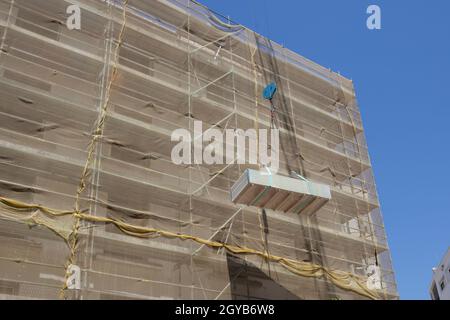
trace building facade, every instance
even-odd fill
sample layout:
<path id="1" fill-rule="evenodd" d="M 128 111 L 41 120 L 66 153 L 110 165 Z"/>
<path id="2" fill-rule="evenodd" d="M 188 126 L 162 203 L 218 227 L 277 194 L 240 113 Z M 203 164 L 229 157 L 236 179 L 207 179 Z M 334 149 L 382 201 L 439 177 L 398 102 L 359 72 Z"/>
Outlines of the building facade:
<path id="1" fill-rule="evenodd" d="M 432 300 L 450 300 L 450 249 L 449 247 L 446 253 L 439 265 L 432 269 L 433 274 L 429 292 Z"/>
<path id="2" fill-rule="evenodd" d="M 0 0 L 0 240 L 0 298 L 142 299 L 398 299 L 398 293 L 359 110 L 352 81 L 314 63 L 244 27 L 219 16 L 195 1 L 179 0 Z M 276 107 L 276 125 L 280 132 L 280 175 L 288 176 L 293 172 L 310 181 L 327 185 L 331 190 L 331 198 L 324 206 L 306 215 L 234 204 L 230 198 L 230 189 L 246 169 L 256 166 L 236 163 L 177 165 L 171 159 L 173 131 L 181 127 L 193 133 L 195 121 L 202 121 L 204 131 L 211 128 L 230 129 L 271 128 L 271 104 L 262 98 L 263 87 L 272 82 L 279 88 L 272 102 Z M 79 9 L 80 29 L 68 27 L 68 18 L 76 18 Z"/>

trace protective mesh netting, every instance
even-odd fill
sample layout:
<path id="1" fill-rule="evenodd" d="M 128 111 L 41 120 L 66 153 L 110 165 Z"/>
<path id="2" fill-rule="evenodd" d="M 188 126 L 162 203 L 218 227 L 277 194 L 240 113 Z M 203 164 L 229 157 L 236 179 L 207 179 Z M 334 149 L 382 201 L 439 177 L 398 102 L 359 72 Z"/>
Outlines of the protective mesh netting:
<path id="1" fill-rule="evenodd" d="M 359 112 L 351 82 L 238 25 L 223 19 L 193 1 L 124 1 L 0 0 L 0 171 L 0 294 L 4 297 L 98 299 L 132 298 L 203 299 L 231 299 L 397 298 L 397 291 Z M 171 131 L 182 127 L 192 132 L 194 120 L 201 120 L 205 128 L 235 129 L 266 128 L 270 127 L 270 110 L 267 102 L 260 98 L 264 85 L 274 80 L 279 88 L 275 100 L 282 149 L 279 174 L 289 175 L 291 169 L 313 181 L 330 185 L 333 199 L 313 215 L 304 216 L 235 205 L 230 201 L 229 189 L 249 165 L 175 165 L 171 160 Z M 79 4 L 82 15 L 82 30 L 67 30 L 65 11 L 69 4 Z M 381 269 L 380 289 L 367 288 L 367 266 L 376 265 Z M 72 290 L 65 285 L 73 264 L 81 268 L 80 287 Z"/>

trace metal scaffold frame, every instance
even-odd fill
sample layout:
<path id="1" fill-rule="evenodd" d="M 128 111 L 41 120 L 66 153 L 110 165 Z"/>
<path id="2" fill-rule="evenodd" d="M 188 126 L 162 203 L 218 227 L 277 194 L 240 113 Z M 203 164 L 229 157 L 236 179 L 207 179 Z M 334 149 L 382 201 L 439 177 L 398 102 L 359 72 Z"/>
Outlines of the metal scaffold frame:
<path id="1" fill-rule="evenodd" d="M 190 299 L 279 298 L 284 299 L 340 298 L 345 299 L 394 299 L 398 296 L 362 125 L 351 81 L 312 62 L 191 0 L 146 1 L 142 0 L 93 1 L 89 0 L 0 0 L 0 155 L 0 238 L 8 244 L 0 249 L 0 284 L 9 290 L 0 295 L 30 298 L 56 298 L 62 288 L 63 297 L 69 299 L 157 298 Z M 195 141 L 213 129 L 255 129 L 271 127 L 270 104 L 261 97 L 264 86 L 273 81 L 280 87 L 275 99 L 282 151 L 279 174 L 289 176 L 294 171 L 311 181 L 330 185 L 333 200 L 309 216 L 233 204 L 229 196 L 230 188 L 246 169 L 260 167 L 235 162 L 219 165 L 194 164 L 176 165 L 171 161 L 171 131 L 181 128 L 187 129 Z M 81 30 L 67 30 L 62 13 L 68 3 L 80 6 L 83 18 Z M 375 263 L 380 270 L 381 289 L 367 288 L 367 267 Z M 200 136 L 194 136 L 193 120 L 202 121 L 207 127 Z M 80 269 L 80 288 L 74 288 L 70 281 L 75 275 L 73 266 Z"/>

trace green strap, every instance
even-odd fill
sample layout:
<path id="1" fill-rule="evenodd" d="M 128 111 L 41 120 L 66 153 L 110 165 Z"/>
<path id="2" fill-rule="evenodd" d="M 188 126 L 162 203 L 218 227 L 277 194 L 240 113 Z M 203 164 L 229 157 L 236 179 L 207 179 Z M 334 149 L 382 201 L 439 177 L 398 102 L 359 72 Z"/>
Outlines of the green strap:
<path id="1" fill-rule="evenodd" d="M 254 201 L 251 201 L 253 202 L 249 205 L 251 206 L 255 205 L 269 190 L 272 187 L 270 186 L 266 186 L 263 191 L 261 191 Z"/>

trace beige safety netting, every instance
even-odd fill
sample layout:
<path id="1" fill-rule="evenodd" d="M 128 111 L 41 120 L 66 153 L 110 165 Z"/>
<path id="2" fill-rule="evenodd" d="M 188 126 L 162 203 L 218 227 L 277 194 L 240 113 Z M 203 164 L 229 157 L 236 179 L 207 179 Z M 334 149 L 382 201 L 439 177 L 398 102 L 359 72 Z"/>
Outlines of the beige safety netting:
<path id="1" fill-rule="evenodd" d="M 327 70 L 256 34 L 213 13 L 193 1 L 0 0 L 0 241 L 0 295 L 7 298 L 152 299 L 396 299 L 397 291 L 364 135 L 351 81 Z M 177 165 L 171 161 L 172 130 L 184 128 L 193 134 L 195 120 L 202 120 L 204 131 L 210 128 L 229 129 L 270 128 L 270 105 L 260 97 L 264 86 L 274 80 L 279 88 L 275 100 L 281 147 L 279 175 L 294 171 L 313 181 L 330 185 L 333 199 L 310 217 L 235 205 L 230 200 L 230 188 L 249 165 L 236 164 L 210 165 L 203 164 Z M 69 4 L 80 5 L 82 20 L 81 30 L 67 30 L 65 13 Z M 367 268 L 374 265 L 380 269 L 379 289 L 369 290 Z M 73 265 L 80 268 L 79 288 L 67 287 Z"/>
<path id="2" fill-rule="evenodd" d="M 162 237 L 173 239 L 189 240 L 216 249 L 224 249 L 233 254 L 239 254 L 254 255 L 269 261 L 278 263 L 292 273 L 304 277 L 308 277 L 325 278 L 340 288 L 354 292 L 373 299 L 379 298 L 376 292 L 367 288 L 366 279 L 344 272 L 328 270 L 322 266 L 310 263 L 289 259 L 253 249 L 201 238 L 186 234 L 176 233 L 168 231 L 134 225 L 110 218 L 100 217 L 89 214 L 79 213 L 75 211 L 71 212 L 55 210 L 38 205 L 32 205 L 5 198 L 0 198 L 2 209 L 0 216 L 4 217 L 8 219 L 25 223 L 32 226 L 37 225 L 43 226 L 53 231 L 69 243 L 74 235 L 72 228 L 77 219 L 92 223 L 112 224 L 124 233 L 135 237 L 150 238 Z"/>

